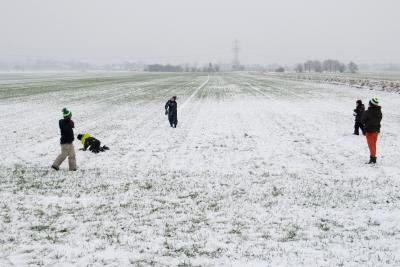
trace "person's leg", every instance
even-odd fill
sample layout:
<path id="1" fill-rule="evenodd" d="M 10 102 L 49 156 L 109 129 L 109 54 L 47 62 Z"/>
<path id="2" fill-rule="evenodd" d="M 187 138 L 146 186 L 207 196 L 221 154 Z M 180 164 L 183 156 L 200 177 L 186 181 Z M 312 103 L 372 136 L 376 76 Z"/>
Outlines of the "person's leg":
<path id="1" fill-rule="evenodd" d="M 168 117 L 169 122 L 171 127 L 173 127 L 173 118 L 172 114 L 169 114 Z"/>
<path id="2" fill-rule="evenodd" d="M 374 138 L 373 133 L 366 132 L 366 137 L 370 153 L 370 157 L 376 156 L 373 154 L 375 153 L 374 144 L 374 140 L 373 142 Z"/>
<path id="3" fill-rule="evenodd" d="M 173 122 L 173 127 L 176 128 L 178 122 L 177 119 L 177 114 L 173 114 L 172 120 Z"/>
<path id="4" fill-rule="evenodd" d="M 76 157 L 75 150 L 73 144 L 69 144 L 69 154 L 68 158 L 69 164 L 69 170 L 71 171 L 75 171 L 77 169 L 76 162 Z"/>
<path id="5" fill-rule="evenodd" d="M 361 130 L 363 135 L 365 135 L 365 131 L 364 126 L 360 121 L 359 126 Z"/>
<path id="6" fill-rule="evenodd" d="M 370 159 L 369 163 L 376 163 L 376 147 L 377 137 L 378 133 L 368 133 L 367 131 L 366 136 L 367 140 L 369 149 L 370 151 Z"/>
<path id="7" fill-rule="evenodd" d="M 62 163 L 66 158 L 68 155 L 68 151 L 67 144 L 62 144 L 61 147 L 61 152 L 55 160 L 52 166 L 56 169 L 60 169 L 59 168 Z"/>
<path id="8" fill-rule="evenodd" d="M 373 133 L 373 152 L 375 160 L 376 162 L 376 156 L 377 150 L 376 146 L 378 137 L 378 133 Z"/>
<path id="9" fill-rule="evenodd" d="M 355 135 L 359 135 L 359 124 L 356 120 L 354 127 L 354 133 Z"/>
<path id="10" fill-rule="evenodd" d="M 95 140 L 97 141 L 94 141 L 91 147 L 92 148 L 92 152 L 97 153 L 100 151 L 100 144 L 101 144 L 99 140 Z"/>

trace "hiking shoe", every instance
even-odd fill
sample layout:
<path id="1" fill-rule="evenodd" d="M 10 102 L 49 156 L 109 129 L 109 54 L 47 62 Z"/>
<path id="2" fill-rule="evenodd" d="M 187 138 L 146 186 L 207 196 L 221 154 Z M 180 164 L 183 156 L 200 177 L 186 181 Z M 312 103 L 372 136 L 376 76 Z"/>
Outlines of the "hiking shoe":
<path id="1" fill-rule="evenodd" d="M 57 171 L 59 171 L 59 168 L 53 165 L 52 164 L 51 168 Z"/>
<path id="2" fill-rule="evenodd" d="M 368 164 L 375 164 L 377 159 L 376 157 L 370 157 L 370 162 L 369 160 Z"/>

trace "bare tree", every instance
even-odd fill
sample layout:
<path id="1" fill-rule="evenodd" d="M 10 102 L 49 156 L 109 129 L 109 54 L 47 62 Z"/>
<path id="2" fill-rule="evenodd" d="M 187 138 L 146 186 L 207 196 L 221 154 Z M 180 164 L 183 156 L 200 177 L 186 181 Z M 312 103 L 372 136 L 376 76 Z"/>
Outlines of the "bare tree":
<path id="1" fill-rule="evenodd" d="M 296 72 L 302 73 L 303 71 L 303 64 L 300 63 L 296 65 L 294 69 Z"/>
<path id="2" fill-rule="evenodd" d="M 307 71 L 310 72 L 311 72 L 311 71 L 313 68 L 313 61 L 309 60 L 305 62 L 304 65 L 304 69 L 307 73 Z"/>
<path id="3" fill-rule="evenodd" d="M 320 61 L 318 60 L 314 60 L 313 63 L 313 70 L 316 72 L 320 72 L 318 73 L 322 72 L 322 65 Z"/>
<path id="4" fill-rule="evenodd" d="M 358 70 L 358 65 L 355 63 L 351 61 L 347 66 L 348 71 L 351 73 L 357 73 L 359 69 Z"/>
<path id="5" fill-rule="evenodd" d="M 346 65 L 344 63 L 340 63 L 339 61 L 338 68 L 339 72 L 342 73 L 346 71 Z"/>
<path id="6" fill-rule="evenodd" d="M 333 72 L 337 72 L 339 69 L 340 62 L 336 60 L 328 59 L 323 61 L 322 66 L 323 71 L 332 73 Z"/>

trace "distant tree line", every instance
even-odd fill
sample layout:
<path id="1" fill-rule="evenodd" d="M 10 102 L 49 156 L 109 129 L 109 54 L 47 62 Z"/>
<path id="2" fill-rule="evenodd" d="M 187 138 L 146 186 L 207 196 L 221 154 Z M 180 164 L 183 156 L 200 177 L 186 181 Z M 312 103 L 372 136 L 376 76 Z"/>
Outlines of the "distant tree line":
<path id="1" fill-rule="evenodd" d="M 295 66 L 294 70 L 297 72 L 314 72 L 319 73 L 323 72 L 334 73 L 340 72 L 339 73 L 347 72 L 354 73 L 358 72 L 358 65 L 353 62 L 348 63 L 347 65 L 337 60 L 329 59 L 323 61 L 322 62 L 318 60 L 309 60 L 304 63 L 300 63 Z"/>
<path id="2" fill-rule="evenodd" d="M 195 66 L 183 65 L 174 65 L 166 64 L 168 65 L 156 64 L 148 65 L 146 69 L 144 70 L 151 72 L 219 72 L 221 66 L 217 65 L 213 65 L 212 63 L 209 63 L 208 66 L 199 67 Z"/>
<path id="3" fill-rule="evenodd" d="M 42 60 L 34 60 L 36 61 L 14 62 L 0 62 L 0 71 L 30 71 L 32 70 L 37 71 L 58 70 L 62 71 L 63 70 L 75 70 L 79 71 L 86 70 L 95 68 L 91 64 L 72 60 L 68 61 L 43 60 Z"/>
<path id="4" fill-rule="evenodd" d="M 183 72 L 183 67 L 178 65 L 178 66 L 167 64 L 168 65 L 154 64 L 153 65 L 149 65 L 147 66 L 147 70 L 150 72 Z"/>

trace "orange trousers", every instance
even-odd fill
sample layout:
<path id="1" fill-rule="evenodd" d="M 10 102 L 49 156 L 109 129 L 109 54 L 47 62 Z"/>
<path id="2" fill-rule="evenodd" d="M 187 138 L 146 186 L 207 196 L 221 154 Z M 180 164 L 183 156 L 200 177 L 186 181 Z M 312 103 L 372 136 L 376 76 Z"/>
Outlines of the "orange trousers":
<path id="1" fill-rule="evenodd" d="M 376 132 L 368 132 L 364 135 L 366 135 L 366 137 L 368 145 L 370 152 L 370 156 L 372 157 L 376 157 L 376 145 L 378 137 L 378 133 Z"/>

